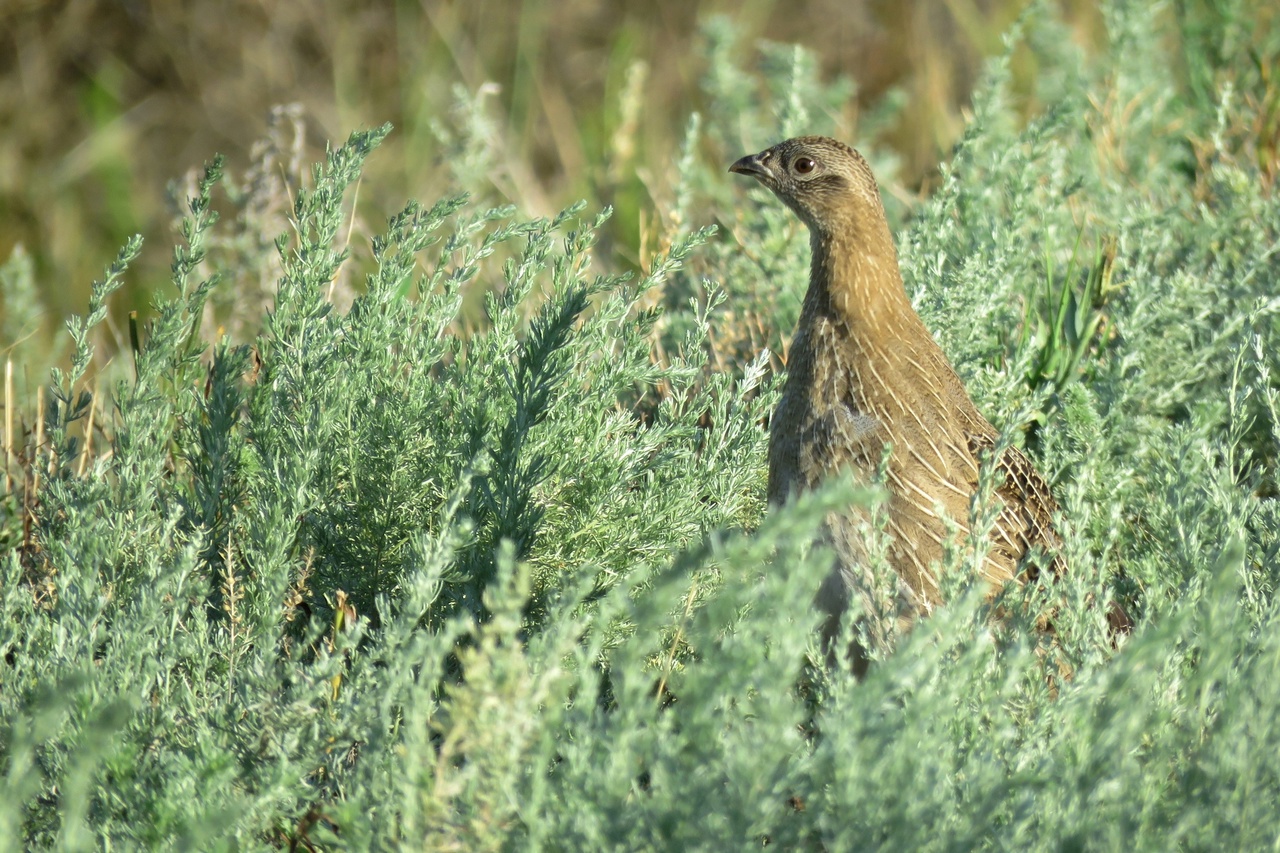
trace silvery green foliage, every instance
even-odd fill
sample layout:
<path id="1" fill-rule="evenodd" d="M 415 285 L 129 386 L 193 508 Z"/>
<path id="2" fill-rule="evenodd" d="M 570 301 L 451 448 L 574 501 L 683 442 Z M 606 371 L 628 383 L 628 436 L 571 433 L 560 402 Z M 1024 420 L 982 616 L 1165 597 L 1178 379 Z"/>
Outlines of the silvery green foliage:
<path id="1" fill-rule="evenodd" d="M 1070 575 L 1043 589 L 1008 590 L 997 617 L 959 572 L 948 580 L 955 600 L 885 649 L 862 683 L 821 664 L 810 601 L 830 558 L 812 539 L 825 513 L 878 499 L 875 489 L 838 481 L 784 511 L 764 512 L 765 421 L 777 395 L 772 350 L 789 334 L 807 270 L 804 233 L 775 205 L 745 201 L 701 148 L 743 144 L 768 121 L 823 123 L 825 96 L 790 97 L 814 66 L 795 48 L 769 47 L 756 97 L 724 84 L 736 56 L 727 30 L 713 30 L 706 116 L 690 124 L 670 250 L 632 279 L 594 251 L 604 212 L 581 204 L 545 220 L 456 198 L 404 206 L 373 241 L 366 264 L 345 252 L 349 190 L 387 129 L 356 134 L 318 166 L 281 240 L 276 303 L 251 344 L 203 343 L 198 334 L 207 296 L 235 275 L 204 279 L 220 163 L 198 181 L 174 263 L 174 291 L 160 297 L 131 374 L 109 397 L 111 448 L 78 477 L 79 379 L 102 308 L 138 247 L 130 243 L 96 288 L 87 319 L 72 323 L 73 370 L 56 378 L 44 478 L 29 545 L 0 561 L 0 837 L 33 847 L 537 849 L 1158 849 L 1272 845 L 1277 834 L 1280 659 L 1276 587 L 1280 208 L 1242 144 L 1237 117 L 1263 72 L 1231 66 L 1207 73 L 1241 34 L 1213 18 L 1184 43 L 1196 82 L 1185 87 L 1160 70 L 1165 37 L 1136 3 L 1107 6 L 1111 50 L 1093 59 L 1078 55 L 1044 7 L 1032 8 L 1009 43 L 1031 45 L 1042 112 L 1025 125 L 1016 120 L 1008 62 L 994 62 L 939 190 L 898 233 L 906 287 L 985 412 L 1033 455 L 1061 499 Z M 327 291 L 355 263 L 366 284 L 349 311 L 334 310 Z M 1113 649 L 1102 603 L 1118 597 L 1138 626 Z M 1031 615 L 1049 609 L 1055 640 L 1033 631 Z M 734 331 L 750 313 L 763 323 L 754 342 Z M 1188 140 L 1208 141 L 1209 159 L 1188 157 Z"/>

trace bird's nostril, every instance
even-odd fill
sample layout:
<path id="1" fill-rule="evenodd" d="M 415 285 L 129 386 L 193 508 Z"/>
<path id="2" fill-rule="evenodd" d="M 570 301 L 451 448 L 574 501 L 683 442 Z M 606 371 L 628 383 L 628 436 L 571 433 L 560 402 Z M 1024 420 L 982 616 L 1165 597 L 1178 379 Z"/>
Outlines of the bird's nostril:
<path id="1" fill-rule="evenodd" d="M 761 179 L 772 177 L 772 173 L 766 162 L 765 154 L 749 155 L 738 160 L 729 167 L 729 172 L 748 175 Z"/>

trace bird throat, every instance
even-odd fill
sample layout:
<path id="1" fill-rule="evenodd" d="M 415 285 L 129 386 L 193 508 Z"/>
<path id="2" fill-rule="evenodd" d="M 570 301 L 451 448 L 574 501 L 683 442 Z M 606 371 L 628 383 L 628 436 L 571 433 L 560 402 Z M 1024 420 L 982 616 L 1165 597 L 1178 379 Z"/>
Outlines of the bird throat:
<path id="1" fill-rule="evenodd" d="M 914 338 L 922 329 L 903 287 L 895 250 L 888 235 L 871 234 L 857 240 L 827 235 L 814 231 L 811 241 L 811 266 L 809 287 L 803 304 L 800 327 L 823 322 L 842 328 L 851 339 L 868 344 Z"/>
<path id="2" fill-rule="evenodd" d="M 815 232 L 811 241 L 812 256 L 810 282 L 788 360 L 788 385 L 818 410 L 840 405 L 858 414 L 874 412 L 888 417 L 911 408 L 933 384 L 924 367 L 939 360 L 931 356 L 938 347 L 906 297 L 892 241 L 886 226 L 882 235 L 875 231 L 831 236 Z"/>

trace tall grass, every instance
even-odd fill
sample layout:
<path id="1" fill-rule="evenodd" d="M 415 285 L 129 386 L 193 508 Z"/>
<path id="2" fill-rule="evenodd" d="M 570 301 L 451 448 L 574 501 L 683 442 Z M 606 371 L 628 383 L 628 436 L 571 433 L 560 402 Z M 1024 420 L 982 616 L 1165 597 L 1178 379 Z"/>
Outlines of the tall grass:
<path id="1" fill-rule="evenodd" d="M 81 310 L 100 262 L 130 235 L 141 232 L 151 244 L 171 242 L 186 186 L 169 200 L 155 190 L 220 150 L 237 176 L 262 159 L 255 139 L 286 137 L 285 151 L 255 183 L 280 179 L 300 152 L 309 160 L 323 154 L 325 140 L 344 138 L 351 128 L 392 121 L 397 127 L 360 192 L 360 211 L 376 221 L 402 201 L 397 192 L 428 199 L 467 188 L 489 204 L 514 203 L 531 215 L 546 216 L 584 196 L 615 208 L 601 238 L 620 262 L 643 268 L 655 238 L 654 210 L 669 205 L 675 183 L 667 170 L 690 111 L 708 111 L 696 82 L 706 71 L 701 31 L 717 13 L 735 17 L 734 55 L 741 61 L 760 37 L 809 46 L 826 75 L 842 74 L 858 81 L 856 96 L 836 106 L 843 127 L 901 153 L 903 183 L 915 187 L 954 143 L 981 57 L 999 49 L 999 35 L 1021 6 L 1020 2 L 855 4 L 650 0 L 601 5 L 582 2 L 443 2 L 272 6 L 233 0 L 211 15 L 163 5 L 9 3 L 0 13 L 0 124 L 10 131 L 0 136 L 0 263 L 20 244 L 39 270 L 39 321 L 0 342 L 32 376 L 19 376 L 18 391 L 33 390 L 52 362 L 48 349 L 66 317 Z M 109 319 L 120 331 L 102 338 L 99 359 L 104 362 L 126 343 L 125 314 L 144 307 L 169 274 L 163 252 L 141 256 Z M 896 91 L 875 134 L 867 133 L 861 112 Z M 1088 5 L 1071 1 L 1080 37 L 1091 42 Z M 480 133 L 458 133 L 457 107 Z M 278 105 L 290 105 L 289 125 L 282 133 Z"/>
<path id="2" fill-rule="evenodd" d="M 0 837 L 28 847 L 543 849 L 886 849 L 1263 847 L 1276 840 L 1280 688 L 1276 597 L 1280 439 L 1280 203 L 1273 191 L 1270 64 L 1231 50 L 1234 18 L 1182 7 L 1153 28 L 1145 8 L 1106 6 L 1107 51 L 1085 56 L 1044 6 L 1025 14 L 984 76 L 963 136 L 931 199 L 895 214 L 907 289 L 986 413 L 1037 460 L 1060 498 L 1070 573 L 1049 590 L 1008 590 L 1009 603 L 1041 593 L 1058 602 L 1052 650 L 1016 615 L 997 626 L 953 555 L 952 604 L 880 647 L 864 681 L 821 665 L 811 600 L 831 557 L 811 543 L 825 513 L 881 500 L 877 486 L 838 481 L 785 510 L 764 512 L 765 430 L 807 270 L 805 235 L 775 204 L 725 180 L 723 151 L 754 150 L 787 131 L 830 131 L 847 88 L 827 84 L 803 49 L 766 46 L 755 71 L 736 65 L 725 24 L 709 31 L 706 115 L 691 120 L 672 156 L 672 201 L 649 214 L 654 232 L 642 273 L 603 245 L 611 211 L 597 199 L 540 217 L 479 193 L 400 203 L 371 236 L 352 226 L 352 201 L 390 128 L 357 131 L 312 169 L 258 185 L 213 160 L 191 182 L 171 278 L 106 389 L 89 370 L 106 310 L 141 249 L 130 240 L 94 285 L 87 315 L 70 323 L 68 368 L 54 375 L 40 423 L 44 444 L 18 446 L 0 525 Z M 477 99 L 467 94 L 439 131 L 457 143 L 484 130 Z M 1024 124 L 1014 63 L 1030 50 L 1040 67 L 1032 97 L 1047 108 Z M 1115 649 L 1100 604 L 1118 597 L 1136 617 L 1136 630 Z M 1162 70 L 1170 39 L 1211 82 L 1193 85 Z M 255 314 L 223 294 L 252 284 L 268 302 Z M 1280 57 L 1276 33 L 1251 33 L 1259 57 Z M 35 273 L 12 260 L 3 280 L 27 287 Z M 1045 655 L 1057 656 L 1069 678 L 1045 679 Z M 870 143 L 871 162 L 891 171 L 892 154 Z M 218 332 L 234 315 L 240 338 Z"/>

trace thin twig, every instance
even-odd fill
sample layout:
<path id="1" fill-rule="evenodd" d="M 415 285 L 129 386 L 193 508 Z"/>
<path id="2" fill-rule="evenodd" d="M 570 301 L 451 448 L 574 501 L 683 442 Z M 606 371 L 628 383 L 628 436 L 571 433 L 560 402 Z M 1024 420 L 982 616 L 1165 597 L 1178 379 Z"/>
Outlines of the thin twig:
<path id="1" fill-rule="evenodd" d="M 666 664 L 663 668 L 663 673 L 657 688 L 656 695 L 660 703 L 665 693 L 665 686 L 669 675 L 674 665 L 678 647 L 682 639 L 684 627 L 691 617 L 698 584 L 696 577 L 692 583 L 687 597 L 685 611 L 682 619 L 676 630 L 670 646 Z"/>
<path id="2" fill-rule="evenodd" d="M 14 483 L 12 473 L 12 468 L 14 464 L 13 443 L 13 415 L 14 405 L 13 382 L 13 366 L 11 358 L 6 358 L 5 381 L 5 430 L 4 437 L 5 471 L 6 494 L 12 494 L 14 490 Z"/>
<path id="3" fill-rule="evenodd" d="M 91 404 L 86 423 L 84 438 L 84 445 L 77 468 L 77 476 L 83 477 L 90 457 L 92 448 L 93 432 L 96 408 L 98 400 L 98 390 L 96 386 L 91 399 Z"/>
<path id="4" fill-rule="evenodd" d="M 32 463 L 31 467 L 33 476 L 32 489 L 33 493 L 39 491 L 40 479 L 39 468 L 34 463 L 44 442 L 44 388 L 41 384 L 37 389 L 35 442 L 32 452 Z"/>

